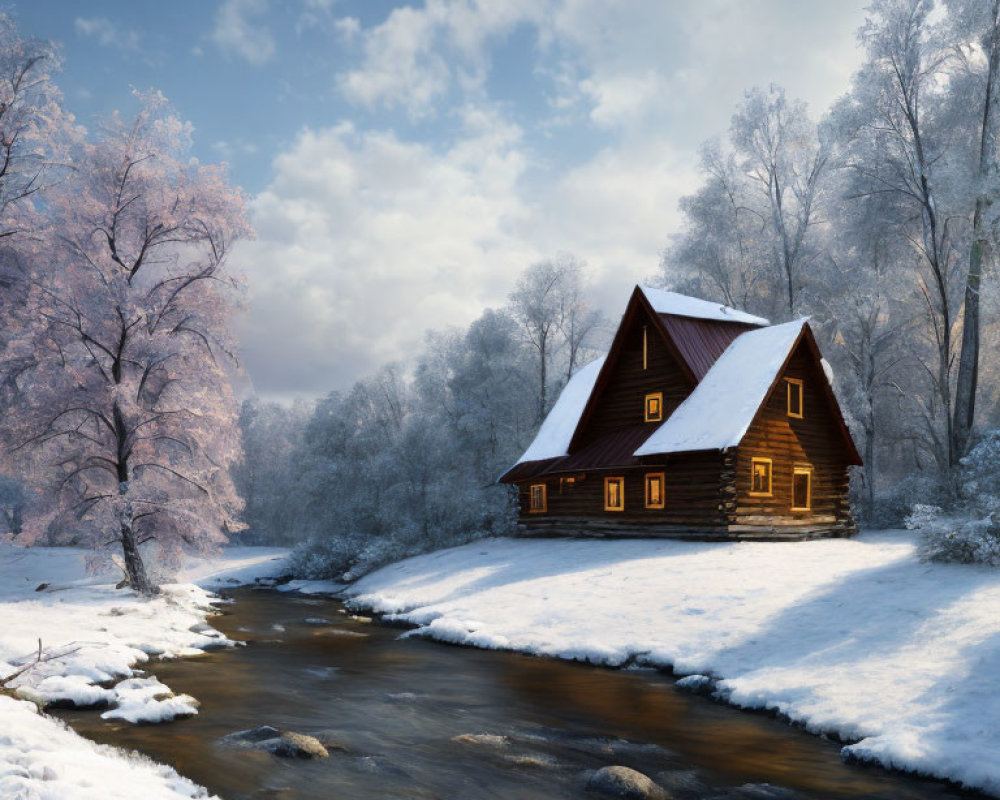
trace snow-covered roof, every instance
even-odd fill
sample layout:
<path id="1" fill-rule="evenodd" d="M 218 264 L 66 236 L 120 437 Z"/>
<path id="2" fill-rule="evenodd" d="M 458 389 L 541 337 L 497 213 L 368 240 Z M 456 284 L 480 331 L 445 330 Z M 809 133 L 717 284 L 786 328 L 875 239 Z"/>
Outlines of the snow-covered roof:
<path id="1" fill-rule="evenodd" d="M 521 463 L 564 456 L 568 454 L 569 445 L 606 357 L 600 357 L 577 371 L 570 379 L 542 424 L 534 440 L 517 463 Z"/>
<path id="2" fill-rule="evenodd" d="M 768 320 L 730 307 L 669 291 L 644 286 L 639 287 L 656 313 L 765 326 L 770 324 Z"/>
<path id="3" fill-rule="evenodd" d="M 737 446 L 742 440 L 807 321 L 801 319 L 793 322 L 747 331 L 734 340 L 693 391 L 670 416 L 635 452 L 635 456 L 720 449 Z"/>

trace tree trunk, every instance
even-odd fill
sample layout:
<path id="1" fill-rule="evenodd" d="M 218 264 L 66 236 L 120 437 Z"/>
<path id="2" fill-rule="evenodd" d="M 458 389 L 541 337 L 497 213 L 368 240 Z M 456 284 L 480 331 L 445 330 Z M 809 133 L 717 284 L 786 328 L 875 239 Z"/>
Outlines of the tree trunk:
<path id="1" fill-rule="evenodd" d="M 539 368 L 539 376 L 540 380 L 539 393 L 538 424 L 542 423 L 545 417 L 547 400 L 547 343 L 545 335 L 540 337 L 539 354 L 540 363 Z"/>
<path id="2" fill-rule="evenodd" d="M 123 482 L 118 489 L 123 502 L 120 523 L 120 538 L 128 583 L 135 590 L 145 596 L 155 595 L 158 591 L 158 587 L 152 582 L 147 573 L 139 549 L 134 526 L 134 516 L 131 501 L 127 498 L 128 482 Z"/>
<path id="3" fill-rule="evenodd" d="M 987 187 L 991 171 L 995 170 L 994 158 L 995 132 L 994 94 L 1000 71 L 1000 0 L 994 0 L 992 9 L 988 68 L 981 130 L 978 187 L 973 220 L 973 239 L 970 250 L 970 261 L 965 290 L 962 344 L 957 377 L 951 449 L 955 463 L 965 455 L 974 422 L 979 363 L 980 337 L 980 316 L 979 309 L 980 289 L 983 261 L 989 246 L 988 226 L 984 220 L 991 202 Z"/>

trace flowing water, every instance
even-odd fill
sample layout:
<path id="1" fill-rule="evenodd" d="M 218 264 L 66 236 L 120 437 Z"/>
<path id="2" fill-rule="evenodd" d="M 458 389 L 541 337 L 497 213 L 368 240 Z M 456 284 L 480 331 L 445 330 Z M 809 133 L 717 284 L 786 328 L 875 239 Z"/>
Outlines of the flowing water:
<path id="1" fill-rule="evenodd" d="M 582 798 L 590 771 L 615 763 L 638 769 L 672 790 L 675 798 L 778 799 L 877 798 L 881 800 L 938 800 L 979 796 L 941 784 L 840 762 L 839 746 L 760 714 L 742 712 L 675 689 L 672 679 L 655 671 L 610 670 L 554 660 L 448 646 L 401 636 L 401 629 L 351 618 L 339 602 L 244 589 L 236 591 L 213 625 L 247 646 L 220 650 L 196 658 L 152 663 L 150 670 L 176 692 L 192 694 L 203 703 L 198 716 L 169 724 L 137 726 L 101 719 L 98 711 L 59 712 L 76 730 L 95 740 L 139 750 L 226 798 L 469 798 Z M 218 741 L 228 733 L 264 725 L 314 735 L 335 744 L 326 760 L 286 760 L 261 751 L 231 748 Z"/>

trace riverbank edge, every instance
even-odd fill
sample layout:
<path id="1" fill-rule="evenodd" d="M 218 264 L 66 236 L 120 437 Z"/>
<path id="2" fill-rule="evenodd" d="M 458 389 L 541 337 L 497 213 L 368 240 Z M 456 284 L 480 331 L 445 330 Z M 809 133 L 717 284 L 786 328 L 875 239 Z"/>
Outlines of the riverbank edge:
<path id="1" fill-rule="evenodd" d="M 132 611 L 146 611 L 152 621 L 139 644 L 125 636 L 104 648 L 115 651 L 103 666 L 79 665 L 64 670 L 64 676 L 92 681 L 99 688 L 110 680 L 131 677 L 136 667 L 167 658 L 195 657 L 214 647 L 239 645 L 208 626 L 208 619 L 224 612 L 217 607 L 227 601 L 217 591 L 265 582 L 269 589 L 284 571 L 288 550 L 275 548 L 231 548 L 215 559 L 193 558 L 179 574 L 185 581 L 164 586 L 165 592 L 151 600 L 100 582 L 101 576 L 87 576 L 82 568 L 87 553 L 69 548 L 29 548 L 18 553 L 31 565 L 16 577 L 22 591 L 8 591 L 0 597 L 0 607 L 10 606 L 8 616 L 19 613 L 20 622 L 39 617 L 39 630 L 45 621 L 46 604 L 35 587 L 46 585 L 55 575 L 61 606 L 72 606 L 74 597 L 87 606 L 91 619 L 125 617 Z M 62 800 L 92 800 L 129 800 L 140 795 L 146 800 L 213 799 L 217 797 L 173 768 L 136 751 L 94 743 L 36 703 L 5 690 L 0 697 L 0 797 L 58 796 Z M 174 616 L 182 617 L 192 640 L 178 649 L 170 637 L 178 632 L 151 609 L 157 604 L 174 606 Z M 99 630 L 108 635 L 108 627 L 96 624 L 91 628 L 75 628 L 72 634 L 82 640 Z M 10 673 L 13 665 L 0 659 L 0 675 Z M 12 571 L 8 566 L 3 577 L 13 586 Z M 204 636 L 210 630 L 222 639 Z M 98 679 L 94 672 L 104 672 L 105 680 Z M 95 775 L 100 775 L 100 786 L 95 786 Z"/>
<path id="2" fill-rule="evenodd" d="M 635 650 L 614 661 L 556 652 L 537 653 L 529 645 L 497 644 L 497 637 L 486 637 L 491 640 L 484 644 L 460 639 L 447 625 L 447 613 L 431 610 L 435 602 L 401 602 L 398 598 L 405 595 L 404 590 L 392 595 L 391 601 L 386 595 L 376 596 L 359 588 L 378 575 L 419 560 L 437 558 L 448 552 L 474 549 L 489 541 L 523 543 L 532 540 L 498 539 L 481 541 L 414 557 L 385 566 L 344 587 L 328 591 L 316 590 L 305 593 L 342 600 L 349 609 L 371 615 L 383 624 L 406 629 L 406 636 L 417 636 L 443 644 L 480 649 L 491 649 L 535 657 L 552 658 L 608 669 L 639 668 L 660 671 L 679 684 L 678 688 L 746 713 L 762 714 L 813 735 L 828 739 L 841 746 L 841 758 L 847 763 L 879 768 L 888 772 L 940 783 L 968 793 L 973 797 L 1000 798 L 1000 787 L 966 782 L 940 771 L 901 765 L 885 755 L 865 757 L 849 748 L 867 738 L 863 736 L 849 736 L 835 726 L 823 726 L 784 712 L 764 698 L 754 703 L 744 703 L 735 698 L 732 690 L 722 684 L 731 677 L 713 670 L 693 671 L 678 669 L 674 660 L 651 657 L 649 650 Z M 410 618 L 417 612 L 428 618 L 420 621 Z M 663 540 L 650 540 L 650 544 L 670 546 Z M 568 541 L 590 544 L 592 540 L 572 539 Z M 400 608 L 386 609 L 386 600 L 390 606 L 397 603 Z M 811 543 L 797 543 L 791 546 L 804 547 Z M 875 536 L 885 533 L 894 534 L 901 532 L 875 532 Z M 434 630 L 438 621 L 445 624 Z M 737 547 L 748 547 L 743 542 Z"/>
<path id="3" fill-rule="evenodd" d="M 920 771 L 889 766 L 875 759 L 862 759 L 844 752 L 844 747 L 857 743 L 861 739 L 846 739 L 835 730 L 827 731 L 810 730 L 805 722 L 793 718 L 777 709 L 740 705 L 726 698 L 724 692 L 717 691 L 717 684 L 724 677 L 694 673 L 678 673 L 672 664 L 651 664 L 635 656 L 618 665 L 555 655 L 541 655 L 519 648 L 484 648 L 474 644 L 437 639 L 429 635 L 419 636 L 438 645 L 466 649 L 489 649 L 528 657 L 567 661 L 602 670 L 619 671 L 630 669 L 642 669 L 656 672 L 673 681 L 676 689 L 738 712 L 776 720 L 802 732 L 841 745 L 841 758 L 846 763 L 939 784 L 967 793 L 970 798 L 998 798 L 1000 794 L 988 794 L 977 788 L 966 786 L 956 781 Z M 380 612 L 373 607 L 362 603 L 357 603 L 344 593 L 349 587 L 338 591 L 288 592 L 306 597 L 319 597 L 339 601 L 354 612 L 365 612 L 376 624 L 419 634 L 425 626 L 400 619 L 398 615 Z M 685 678 L 706 679 L 694 682 L 689 686 L 682 685 Z"/>

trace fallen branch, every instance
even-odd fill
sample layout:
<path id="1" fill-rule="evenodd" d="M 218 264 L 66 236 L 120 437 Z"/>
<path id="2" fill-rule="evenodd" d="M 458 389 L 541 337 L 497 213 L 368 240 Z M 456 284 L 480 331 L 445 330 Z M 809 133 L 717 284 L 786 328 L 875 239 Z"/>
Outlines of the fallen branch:
<path id="1" fill-rule="evenodd" d="M 0 688 L 5 688 L 17 678 L 43 663 L 45 663 L 72 655 L 82 649 L 82 645 L 63 652 L 57 652 L 43 653 L 42 639 L 38 638 L 38 645 L 37 654 L 34 660 L 4 678 L 0 678 Z"/>

